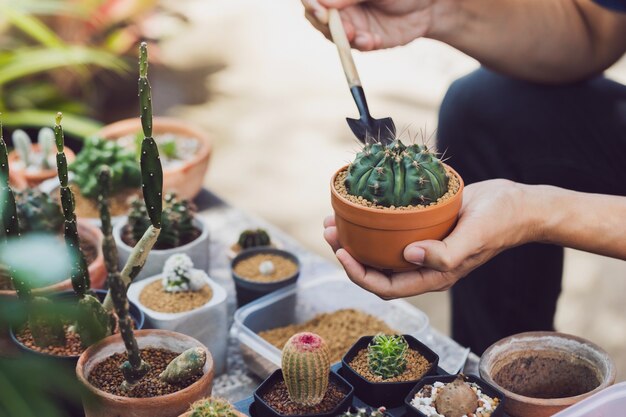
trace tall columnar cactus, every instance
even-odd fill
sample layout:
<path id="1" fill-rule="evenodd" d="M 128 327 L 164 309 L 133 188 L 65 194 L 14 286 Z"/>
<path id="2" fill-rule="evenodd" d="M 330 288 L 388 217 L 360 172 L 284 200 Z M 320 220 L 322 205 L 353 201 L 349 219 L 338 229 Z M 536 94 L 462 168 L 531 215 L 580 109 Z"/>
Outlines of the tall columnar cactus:
<path id="1" fill-rule="evenodd" d="M 290 399 L 295 403 L 307 406 L 313 406 L 319 404 L 326 394 L 329 382 L 330 362 L 329 352 L 325 342 L 318 334 L 306 332 L 293 335 L 284 346 L 282 353 L 282 371 Z"/>
<path id="2" fill-rule="evenodd" d="M 387 207 L 393 206 L 398 207 L 416 205 L 427 205 L 436 201 L 448 191 L 448 177 L 445 167 L 435 153 L 429 151 L 427 146 L 415 144 L 406 146 L 398 139 L 386 145 L 380 143 L 366 144 L 349 167 L 345 185 L 349 194 L 362 197 L 375 204 Z"/>
<path id="3" fill-rule="evenodd" d="M 0 203 L 2 226 L 0 230 L 0 238 L 13 237 L 19 236 L 20 232 L 14 193 L 9 184 L 9 167 L 7 147 L 3 137 L 1 120 L 0 122 Z"/>
<path id="4" fill-rule="evenodd" d="M 380 333 L 373 338 L 368 347 L 368 365 L 373 373 L 385 379 L 393 378 L 401 374 L 405 371 L 407 363 L 406 356 L 408 349 L 408 344 L 404 337 L 400 335 L 394 335 L 388 336 Z"/>
<path id="5" fill-rule="evenodd" d="M 246 230 L 241 233 L 238 240 L 238 245 L 243 249 L 253 248 L 254 247 L 267 246 L 271 245 L 271 240 L 269 234 L 263 229 L 257 229 L 255 230 Z"/>

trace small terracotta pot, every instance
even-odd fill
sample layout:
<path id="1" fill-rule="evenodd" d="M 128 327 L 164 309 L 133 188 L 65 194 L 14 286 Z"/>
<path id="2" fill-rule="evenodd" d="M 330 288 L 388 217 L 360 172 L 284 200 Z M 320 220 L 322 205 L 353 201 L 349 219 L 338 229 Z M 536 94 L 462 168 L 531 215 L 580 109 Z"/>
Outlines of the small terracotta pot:
<path id="1" fill-rule="evenodd" d="M 556 332 L 528 332 L 511 336 L 498 341 L 486 350 L 480 360 L 479 367 L 480 374 L 483 379 L 504 393 L 506 397 L 505 410 L 510 417 L 547 417 L 606 388 L 614 383 L 616 375 L 614 363 L 605 351 L 593 343 L 578 337 Z"/>
<path id="2" fill-rule="evenodd" d="M 10 174 L 10 180 L 12 184 L 16 185 L 16 188 L 20 186 L 21 182 L 19 178 L 24 179 L 28 187 L 36 187 L 44 181 L 57 176 L 57 172 L 56 167 L 51 169 L 34 172 L 29 172 L 26 170 L 16 168 L 16 162 L 20 160 L 18 152 L 14 150 L 8 154 L 8 160 L 11 167 Z M 75 159 L 75 153 L 67 147 L 64 147 L 64 151 L 69 164 Z M 31 145 L 34 151 L 39 151 L 40 145 L 36 143 Z"/>
<path id="3" fill-rule="evenodd" d="M 91 282 L 91 288 L 96 289 L 103 289 L 105 282 L 107 273 L 102 250 L 102 246 L 103 236 L 101 230 L 86 220 L 78 219 L 78 230 L 79 234 L 82 238 L 90 241 L 97 249 L 97 258 L 88 266 Z M 72 290 L 71 280 L 69 278 L 55 284 L 44 287 L 33 289 L 34 295 L 39 295 L 64 291 Z M 0 298 L 9 296 L 14 297 L 16 292 L 12 290 L 0 290 Z"/>
<path id="4" fill-rule="evenodd" d="M 134 332 L 139 348 L 151 347 L 168 349 L 180 353 L 190 348 L 200 347 L 205 350 L 207 357 L 203 376 L 197 381 L 188 387 L 177 392 L 157 397 L 147 398 L 130 398 L 113 395 L 96 388 L 88 382 L 89 375 L 95 366 L 113 354 L 125 352 L 124 343 L 119 335 L 110 336 L 89 348 L 80 356 L 76 368 L 76 374 L 79 381 L 88 391 L 90 395 L 83 402 L 86 417 L 177 417 L 188 409 L 190 404 L 200 399 L 211 395 L 214 372 L 213 360 L 209 351 L 199 342 L 193 338 L 179 333 L 161 330 L 140 330 Z"/>
<path id="5" fill-rule="evenodd" d="M 204 178 L 208 168 L 209 159 L 212 151 L 212 143 L 208 135 L 199 129 L 191 126 L 188 122 L 175 119 L 160 117 L 155 117 L 153 121 L 153 134 L 171 133 L 194 138 L 198 140 L 200 144 L 199 148 L 194 157 L 179 167 L 164 169 L 164 181 L 163 188 L 164 192 L 174 192 L 180 199 L 193 199 L 202 189 Z M 141 128 L 140 118 L 132 118 L 123 120 L 106 126 L 97 134 L 106 139 L 115 140 L 121 137 L 139 132 Z"/>
<path id="6" fill-rule="evenodd" d="M 407 210 L 386 210 L 367 207 L 353 203 L 341 196 L 335 188 L 335 180 L 338 174 L 347 169 L 346 165 L 334 174 L 331 180 L 331 202 L 334 210 L 339 242 L 357 261 L 377 269 L 396 272 L 416 270 L 417 266 L 404 260 L 403 251 L 408 244 L 423 240 L 441 240 L 447 236 L 455 226 L 461 206 L 464 184 L 462 178 L 450 167 L 446 165 L 447 170 L 459 179 L 460 187 L 456 194 L 442 203 L 421 209 Z"/>

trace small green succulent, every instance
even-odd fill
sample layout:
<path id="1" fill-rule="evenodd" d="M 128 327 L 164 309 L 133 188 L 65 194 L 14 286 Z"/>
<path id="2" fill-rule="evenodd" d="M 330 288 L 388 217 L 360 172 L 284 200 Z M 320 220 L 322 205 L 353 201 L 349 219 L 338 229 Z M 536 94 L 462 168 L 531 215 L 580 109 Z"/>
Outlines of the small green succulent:
<path id="1" fill-rule="evenodd" d="M 60 204 L 48 194 L 36 189 L 27 189 L 16 193 L 16 202 L 19 222 L 22 233 L 34 232 L 51 233 L 55 234 L 60 233 L 63 229 L 64 219 Z"/>
<path id="2" fill-rule="evenodd" d="M 376 409 L 364 408 L 357 408 L 355 412 L 348 411 L 340 415 L 340 417 L 385 417 L 386 407 L 380 407 Z"/>
<path id="3" fill-rule="evenodd" d="M 243 249 L 247 249 L 255 247 L 267 246 L 271 245 L 271 240 L 269 235 L 266 230 L 262 229 L 258 229 L 254 230 L 249 229 L 243 231 L 240 235 L 238 241 L 238 245 Z"/>
<path id="4" fill-rule="evenodd" d="M 237 413 L 231 404 L 227 400 L 216 398 L 208 398 L 194 402 L 191 407 L 191 417 L 238 417 Z"/>
<path id="5" fill-rule="evenodd" d="M 392 378 L 401 374 L 405 371 L 407 363 L 406 356 L 408 349 L 408 344 L 405 338 L 400 335 L 389 335 L 379 334 L 374 337 L 368 346 L 368 362 L 370 369 L 374 374 L 386 379 Z"/>

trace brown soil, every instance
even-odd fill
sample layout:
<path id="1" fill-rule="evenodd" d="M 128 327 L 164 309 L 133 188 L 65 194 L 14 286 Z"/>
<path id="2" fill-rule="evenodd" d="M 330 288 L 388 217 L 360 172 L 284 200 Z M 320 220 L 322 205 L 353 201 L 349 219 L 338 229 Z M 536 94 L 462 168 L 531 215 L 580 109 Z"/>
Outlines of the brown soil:
<path id="1" fill-rule="evenodd" d="M 265 394 L 261 397 L 275 410 L 284 415 L 299 415 L 325 413 L 333 410 L 345 397 L 346 393 L 331 380 L 326 394 L 320 403 L 315 406 L 305 406 L 295 403 L 290 400 L 285 382 L 281 380 Z"/>
<path id="2" fill-rule="evenodd" d="M 55 356 L 79 356 L 85 349 L 82 347 L 79 335 L 77 333 L 69 331 L 69 326 L 64 326 L 65 332 L 65 346 L 56 346 L 40 347 L 35 344 L 30 330 L 27 325 L 18 333 L 16 334 L 16 338 L 27 347 L 35 351 Z"/>
<path id="3" fill-rule="evenodd" d="M 422 209 L 439 204 L 453 197 L 458 191 L 460 187 L 460 181 L 458 177 L 451 172 L 449 172 L 449 181 L 448 192 L 446 193 L 435 202 L 433 202 L 427 205 L 405 206 L 397 207 L 393 206 L 389 207 L 378 205 L 360 196 L 356 196 L 349 194 L 345 186 L 345 180 L 347 176 L 347 171 L 343 170 L 336 175 L 334 186 L 339 195 L 351 202 L 365 207 L 383 210 L 417 210 Z"/>
<path id="4" fill-rule="evenodd" d="M 261 253 L 239 261 L 234 267 L 234 272 L 242 278 L 246 280 L 265 283 L 282 281 L 291 277 L 297 272 L 298 268 L 297 264 L 291 260 L 279 255 L 265 253 Z M 275 270 L 271 274 L 263 275 L 259 270 L 259 265 L 265 261 L 271 261 L 274 265 Z"/>
<path id="5" fill-rule="evenodd" d="M 368 352 L 366 347 L 358 352 L 349 364 L 354 370 L 370 382 L 402 382 L 415 381 L 423 377 L 429 369 L 431 364 L 428 360 L 417 351 L 409 349 L 406 354 L 407 366 L 404 372 L 396 377 L 385 379 L 373 373 L 370 369 L 368 362 Z"/>
<path id="6" fill-rule="evenodd" d="M 149 398 L 173 393 L 183 389 L 189 386 L 201 378 L 202 375 L 197 375 L 186 380 L 179 384 L 170 384 L 160 381 L 158 376 L 179 353 L 174 352 L 162 349 L 146 348 L 147 349 L 140 349 L 141 356 L 144 361 L 150 365 L 150 370 L 146 376 L 129 391 L 123 391 L 120 386 L 124 380 L 123 376 L 119 368 L 127 358 L 126 352 L 119 354 L 114 354 L 96 365 L 89 375 L 88 380 L 92 385 L 108 393 L 119 396 L 139 398 Z"/>
<path id="7" fill-rule="evenodd" d="M 127 224 L 122 231 L 122 241 L 127 245 L 131 247 L 135 246 L 137 242 L 134 238 L 130 228 Z M 188 239 L 183 239 L 178 247 L 181 247 L 196 240 L 203 232 L 199 229 L 194 227 L 194 232 L 190 233 Z M 176 248 L 172 246 L 158 241 L 154 246 L 154 250 L 166 250 Z"/>
<path id="8" fill-rule="evenodd" d="M 305 331 L 318 334 L 326 341 L 329 351 L 331 363 L 338 362 L 352 345 L 361 337 L 380 333 L 391 334 L 398 334 L 398 332 L 392 329 L 384 322 L 373 316 L 354 309 L 344 309 L 329 313 L 319 314 L 311 320 L 301 324 L 295 324 L 260 332 L 258 335 L 277 348 L 282 349 L 289 338 L 294 334 Z"/>
<path id="9" fill-rule="evenodd" d="M 144 287 L 139 297 L 139 301 L 145 306 L 155 311 L 166 313 L 178 313 L 192 310 L 202 306 L 209 302 L 213 295 L 210 285 L 206 285 L 197 291 L 179 292 L 170 292 L 164 291 L 162 281 L 158 279 Z"/>
<path id="10" fill-rule="evenodd" d="M 109 200 L 109 208 L 111 216 L 119 216 L 127 214 L 130 207 L 129 202 L 133 197 L 141 195 L 141 189 L 126 189 L 118 192 L 111 196 Z M 75 197 L 75 213 L 77 217 L 92 218 L 99 218 L 99 213 L 96 200 L 83 197 L 76 185 L 70 185 Z M 58 189 L 51 194 L 58 201 L 60 201 L 60 197 Z"/>
<path id="11" fill-rule="evenodd" d="M 493 377 L 495 382 L 508 390 L 520 395 L 536 398 L 550 399 L 555 398 L 563 398 L 580 395 L 591 391 L 601 384 L 597 373 L 590 364 L 586 363 L 583 359 L 574 360 L 570 357 L 557 356 L 553 357 L 537 354 L 531 355 L 530 351 L 528 356 L 520 357 L 503 366 Z"/>

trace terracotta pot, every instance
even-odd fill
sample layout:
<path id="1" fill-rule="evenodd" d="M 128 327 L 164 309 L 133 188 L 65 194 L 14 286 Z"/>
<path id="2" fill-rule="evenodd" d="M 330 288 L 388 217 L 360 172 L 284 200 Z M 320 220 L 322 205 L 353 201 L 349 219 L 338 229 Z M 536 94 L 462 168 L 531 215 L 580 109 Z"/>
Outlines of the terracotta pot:
<path id="1" fill-rule="evenodd" d="M 97 249 L 97 256 L 95 260 L 89 264 L 89 271 L 91 282 L 91 288 L 96 289 L 102 289 L 105 283 L 107 274 L 102 249 L 103 236 L 101 230 L 86 220 L 78 219 L 78 232 L 81 237 L 92 242 Z M 72 290 L 71 280 L 69 278 L 55 284 L 39 288 L 33 290 L 33 293 L 37 295 Z M 0 298 L 9 296 L 14 297 L 16 292 L 12 290 L 0 290 Z"/>
<path id="2" fill-rule="evenodd" d="M 168 349 L 179 353 L 193 347 L 200 347 L 205 350 L 207 357 L 203 376 L 197 381 L 188 387 L 177 392 L 157 397 L 147 398 L 130 398 L 113 395 L 96 388 L 87 381 L 90 373 L 96 365 L 115 353 L 121 353 L 125 351 L 124 343 L 119 335 L 110 336 L 89 348 L 80 356 L 76 368 L 77 379 L 88 390 L 89 396 L 83 403 L 86 417 L 176 417 L 187 410 L 190 404 L 200 399 L 211 395 L 214 372 L 213 360 L 209 351 L 199 342 L 191 337 L 173 332 L 161 330 L 140 330 L 134 332 L 139 348 L 151 347 Z"/>
<path id="3" fill-rule="evenodd" d="M 460 187 L 457 193 L 449 199 L 439 204 L 421 209 L 407 210 L 386 210 L 362 206 L 349 201 L 338 193 L 334 186 L 337 175 L 348 168 L 344 166 L 334 174 L 331 180 L 331 201 L 334 211 L 339 240 L 341 244 L 357 261 L 377 269 L 396 272 L 416 270 L 417 266 L 404 260 L 403 251 L 408 244 L 423 240 L 440 240 L 446 237 L 455 226 L 462 201 L 462 195 L 464 186 L 462 178 L 453 169 L 446 165 L 447 170 L 459 179 Z"/>
<path id="4" fill-rule="evenodd" d="M 16 162 L 20 160 L 19 155 L 14 149 L 8 156 L 8 160 L 11 167 L 10 174 L 10 182 L 15 185 L 17 189 L 22 189 L 17 187 L 22 183 L 19 178 L 24 179 L 28 187 L 36 187 L 44 181 L 57 176 L 57 172 L 56 167 L 46 170 L 42 170 L 35 172 L 28 172 L 27 170 L 16 168 Z M 67 147 L 64 147 L 64 151 L 69 164 L 75 159 L 75 153 Z M 32 147 L 34 151 L 39 151 L 39 144 L 35 143 Z"/>
<path id="5" fill-rule="evenodd" d="M 153 123 L 153 134 L 166 133 L 172 133 L 194 138 L 199 141 L 200 146 L 194 157 L 179 167 L 164 169 L 164 192 L 175 192 L 180 199 L 193 199 L 202 189 L 204 178 L 208 168 L 209 159 L 212 151 L 212 144 L 208 135 L 199 129 L 191 126 L 188 122 L 169 118 L 155 117 Z M 132 118 L 123 120 L 106 126 L 97 134 L 106 139 L 114 140 L 130 134 L 135 134 L 141 130 L 140 118 Z"/>
<path id="6" fill-rule="evenodd" d="M 593 343 L 578 337 L 556 332 L 527 332 L 508 337 L 497 342 L 486 350 L 478 364 L 481 377 L 504 393 L 507 399 L 505 406 L 506 413 L 512 417 L 547 417 L 606 388 L 614 383 L 616 375 L 614 363 L 605 351 Z"/>

